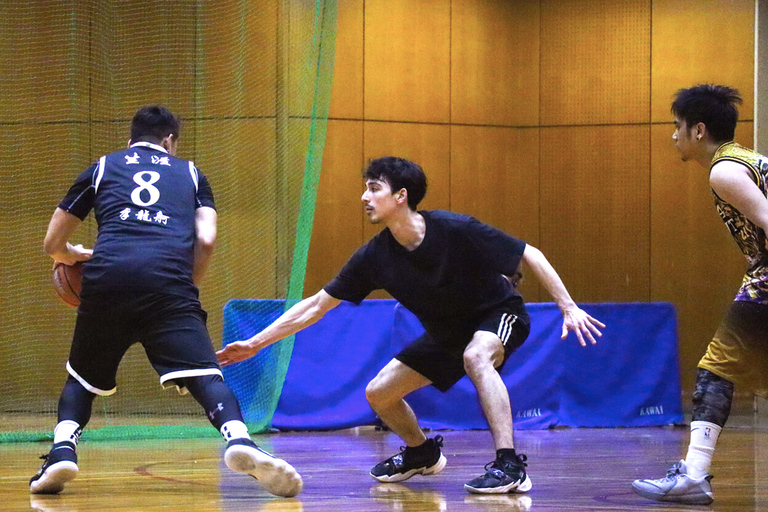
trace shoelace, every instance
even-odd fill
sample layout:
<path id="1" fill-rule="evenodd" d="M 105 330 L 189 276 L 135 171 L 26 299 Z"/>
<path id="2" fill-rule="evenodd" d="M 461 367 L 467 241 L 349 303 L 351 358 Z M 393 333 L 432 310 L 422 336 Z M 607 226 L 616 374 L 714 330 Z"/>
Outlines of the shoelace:
<path id="1" fill-rule="evenodd" d="M 681 475 L 681 466 L 680 462 L 678 462 L 674 464 L 667 470 L 667 473 L 665 479 L 675 479 L 680 473 Z"/>
<path id="2" fill-rule="evenodd" d="M 433 438 L 432 439 L 437 447 L 440 448 L 443 446 L 443 437 L 439 435 L 438 435 Z M 400 453 L 398 454 L 404 454 L 406 450 L 410 450 L 414 449 L 406 446 L 400 446 Z"/>
<path id="3" fill-rule="evenodd" d="M 518 454 L 517 457 L 519 462 L 515 461 L 506 461 L 506 463 L 503 463 L 496 459 L 486 464 L 483 468 L 487 471 L 495 469 L 504 472 L 502 473 L 507 473 L 505 466 L 507 465 L 515 468 L 516 469 L 521 469 L 527 467 L 527 456 L 524 454 Z"/>

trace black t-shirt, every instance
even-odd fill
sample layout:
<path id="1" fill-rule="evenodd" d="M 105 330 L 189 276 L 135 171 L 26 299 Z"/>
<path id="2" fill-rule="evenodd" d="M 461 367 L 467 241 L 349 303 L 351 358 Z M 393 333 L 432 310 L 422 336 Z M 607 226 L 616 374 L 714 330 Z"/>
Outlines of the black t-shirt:
<path id="1" fill-rule="evenodd" d="M 84 220 L 93 208 L 98 226 L 98 234 L 92 258 L 83 266 L 83 295 L 118 290 L 128 290 L 160 292 L 194 298 L 198 298 L 198 291 L 192 280 L 196 231 L 196 209 L 203 206 L 215 208 L 212 190 L 207 180 L 191 162 L 173 157 L 160 146 L 140 141 L 126 149 L 102 157 L 79 176 L 58 207 Z"/>
<path id="2" fill-rule="evenodd" d="M 524 311 L 522 298 L 502 275 L 514 275 L 519 267 L 526 243 L 466 215 L 436 210 L 419 212 L 425 220 L 426 230 L 422 243 L 413 251 L 409 251 L 395 240 L 388 228 L 379 233 L 353 255 L 337 275 L 324 289 L 332 297 L 358 304 L 373 290 L 384 289 L 418 318 L 427 331 L 437 339 L 451 339 L 459 332 L 473 331 L 486 313 L 503 304 L 510 303 Z"/>

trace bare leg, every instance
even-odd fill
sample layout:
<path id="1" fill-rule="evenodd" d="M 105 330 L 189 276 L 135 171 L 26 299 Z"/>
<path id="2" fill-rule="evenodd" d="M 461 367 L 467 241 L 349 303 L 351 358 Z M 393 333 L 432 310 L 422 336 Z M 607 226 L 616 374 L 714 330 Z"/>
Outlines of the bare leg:
<path id="1" fill-rule="evenodd" d="M 403 397 L 410 393 L 431 383 L 427 378 L 397 360 L 393 358 L 366 387 L 366 397 L 372 408 L 383 422 L 394 432 L 403 439 L 407 446 L 415 447 L 424 443 L 426 438 L 418 424 L 418 421 L 410 406 L 406 403 Z"/>
<path id="2" fill-rule="evenodd" d="M 513 422 L 509 394 L 500 375 L 495 367 L 502 363 L 504 355 L 504 348 L 499 338 L 494 333 L 483 331 L 477 331 L 464 353 L 465 370 L 475 386 L 477 390 L 482 409 L 489 424 L 494 439 L 496 450 L 514 448 L 513 433 Z"/>

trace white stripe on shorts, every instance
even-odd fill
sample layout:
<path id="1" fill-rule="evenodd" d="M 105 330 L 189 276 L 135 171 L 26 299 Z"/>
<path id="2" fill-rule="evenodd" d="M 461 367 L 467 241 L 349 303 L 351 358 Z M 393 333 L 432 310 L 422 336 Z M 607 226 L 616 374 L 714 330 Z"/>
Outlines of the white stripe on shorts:
<path id="1" fill-rule="evenodd" d="M 512 325 L 517 321 L 517 316 L 504 313 L 501 318 L 498 330 L 497 331 L 497 335 L 502 342 L 503 346 L 506 346 L 512 331 Z"/>
<path id="2" fill-rule="evenodd" d="M 94 394 L 101 396 L 110 396 L 116 392 L 116 387 L 109 390 L 103 390 L 95 387 L 90 384 L 73 369 L 68 360 L 66 366 L 68 373 L 80 383 L 85 389 Z"/>
<path id="3" fill-rule="evenodd" d="M 164 374 L 160 378 L 160 383 L 165 390 L 175 386 L 179 394 L 185 395 L 189 392 L 185 387 L 174 384 L 165 384 L 170 381 L 177 379 L 210 375 L 218 375 L 223 378 L 222 372 L 217 368 L 205 368 L 201 369 L 179 370 Z"/>

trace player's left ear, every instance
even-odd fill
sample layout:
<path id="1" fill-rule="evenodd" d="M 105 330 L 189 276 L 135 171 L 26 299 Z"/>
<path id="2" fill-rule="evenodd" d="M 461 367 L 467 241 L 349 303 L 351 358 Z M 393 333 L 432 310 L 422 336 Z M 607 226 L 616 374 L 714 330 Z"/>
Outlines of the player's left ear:
<path id="1" fill-rule="evenodd" d="M 408 189 L 402 188 L 396 193 L 396 198 L 399 203 L 407 202 L 407 190 Z"/>
<path id="2" fill-rule="evenodd" d="M 705 137 L 707 132 L 705 123 L 699 122 L 692 128 L 692 135 L 695 139 L 700 141 Z"/>

